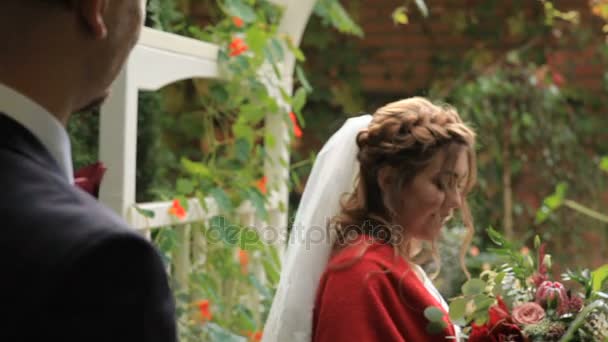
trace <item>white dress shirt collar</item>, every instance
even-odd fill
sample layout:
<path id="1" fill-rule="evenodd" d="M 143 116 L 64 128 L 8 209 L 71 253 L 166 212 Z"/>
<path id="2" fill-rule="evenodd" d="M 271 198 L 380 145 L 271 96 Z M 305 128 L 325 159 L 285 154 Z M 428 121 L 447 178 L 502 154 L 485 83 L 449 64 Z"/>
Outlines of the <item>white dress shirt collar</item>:
<path id="1" fill-rule="evenodd" d="M 69 137 L 65 128 L 58 119 L 37 103 L 15 90 L 0 83 L 0 111 L 19 123 L 32 133 L 43 145 L 57 162 L 67 179 L 73 183 L 73 169 L 71 153 L 71 147 Z"/>

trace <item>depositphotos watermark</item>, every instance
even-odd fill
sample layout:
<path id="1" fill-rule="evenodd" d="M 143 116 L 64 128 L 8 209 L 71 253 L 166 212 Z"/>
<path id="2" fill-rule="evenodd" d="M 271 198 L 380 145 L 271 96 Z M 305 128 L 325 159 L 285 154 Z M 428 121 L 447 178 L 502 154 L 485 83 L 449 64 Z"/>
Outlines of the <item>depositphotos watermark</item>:
<path id="1" fill-rule="evenodd" d="M 362 237 L 384 241 L 389 241 L 393 244 L 398 244 L 405 240 L 402 227 L 396 225 L 392 226 L 373 224 L 370 220 L 358 225 L 350 225 L 338 231 L 328 222 L 324 225 L 305 226 L 297 222 L 293 222 L 290 233 L 285 229 L 270 225 L 256 226 L 244 226 L 231 223 L 221 216 L 211 221 L 204 235 L 207 242 L 212 244 L 222 242 L 243 247 L 256 245 L 262 242 L 275 245 L 284 245 L 288 248 L 297 245 L 304 245 L 307 250 L 311 249 L 316 245 L 348 244 Z"/>

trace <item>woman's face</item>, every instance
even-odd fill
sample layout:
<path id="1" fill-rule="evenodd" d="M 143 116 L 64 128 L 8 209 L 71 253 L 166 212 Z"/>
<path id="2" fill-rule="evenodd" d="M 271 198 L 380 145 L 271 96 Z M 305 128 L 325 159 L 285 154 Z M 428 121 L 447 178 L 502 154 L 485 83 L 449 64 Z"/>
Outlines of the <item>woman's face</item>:
<path id="1" fill-rule="evenodd" d="M 467 181 L 469 170 L 468 156 L 464 148 L 459 148 L 455 161 L 447 170 L 444 166 L 446 151 L 441 151 L 433 158 L 428 166 L 416 175 L 412 181 L 404 188 L 401 194 L 402 204 L 400 212 L 397 212 L 399 224 L 403 227 L 407 238 L 414 238 L 422 240 L 433 240 L 438 236 L 443 225 L 451 218 L 453 211 L 461 206 L 463 198 L 462 193 Z"/>

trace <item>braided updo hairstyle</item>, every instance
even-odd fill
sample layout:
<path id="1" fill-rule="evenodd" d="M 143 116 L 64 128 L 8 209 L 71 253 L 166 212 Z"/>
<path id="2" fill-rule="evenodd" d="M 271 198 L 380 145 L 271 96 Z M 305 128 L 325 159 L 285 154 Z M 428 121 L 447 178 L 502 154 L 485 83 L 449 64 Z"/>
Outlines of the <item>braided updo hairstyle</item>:
<path id="1" fill-rule="evenodd" d="M 387 104 L 376 111 L 369 126 L 358 134 L 356 140 L 359 150 L 357 157 L 360 164 L 359 176 L 356 182 L 354 191 L 342 200 L 342 212 L 333 219 L 333 226 L 339 238 L 334 247 L 337 251 L 345 246 L 344 241 L 353 239 L 353 235 L 365 234 L 393 244 L 400 255 L 409 258 L 411 252 L 409 244 L 396 243 L 395 237 L 404 235 L 404 228 L 394 224 L 396 211 L 402 201 L 402 189 L 411 182 L 418 173 L 426 168 L 438 152 L 445 151 L 442 169 L 448 169 L 454 165 L 459 151 L 464 149 L 468 157 L 469 173 L 461 193 L 462 197 L 461 214 L 463 222 L 467 228 L 467 234 L 462 245 L 460 254 L 461 266 L 468 275 L 464 262 L 464 257 L 474 231 L 471 214 L 465 198 L 474 185 L 476 178 L 476 166 L 474 150 L 475 134 L 461 119 L 455 109 L 447 105 L 437 105 L 421 97 L 414 97 Z M 394 170 L 395 187 L 382 192 L 378 179 L 379 171 L 387 166 Z M 437 260 L 435 243 L 433 243 L 433 253 Z"/>

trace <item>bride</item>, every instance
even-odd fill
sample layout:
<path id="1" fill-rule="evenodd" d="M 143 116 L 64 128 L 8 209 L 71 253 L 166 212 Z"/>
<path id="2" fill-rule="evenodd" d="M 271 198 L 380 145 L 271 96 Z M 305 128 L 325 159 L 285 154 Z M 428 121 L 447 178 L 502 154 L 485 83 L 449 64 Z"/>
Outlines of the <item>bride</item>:
<path id="1" fill-rule="evenodd" d="M 437 105 L 423 98 L 415 97 L 391 103 L 377 110 L 373 116 L 366 115 L 350 119 L 329 140 L 318 155 L 297 212 L 284 263 L 281 278 L 263 335 L 266 342 L 316 341 L 441 341 L 458 338 L 459 330 L 450 322 L 447 314 L 448 306 L 421 267 L 412 262 L 421 240 L 431 242 L 432 252 L 436 256 L 435 242 L 443 226 L 459 208 L 468 231 L 462 248 L 469 244 L 473 231 L 472 220 L 465 198 L 475 183 L 476 169 L 474 150 L 475 133 L 461 119 L 453 107 Z M 428 322 L 423 311 L 432 305 L 444 312 L 445 328 L 433 334 L 427 331 Z"/>

